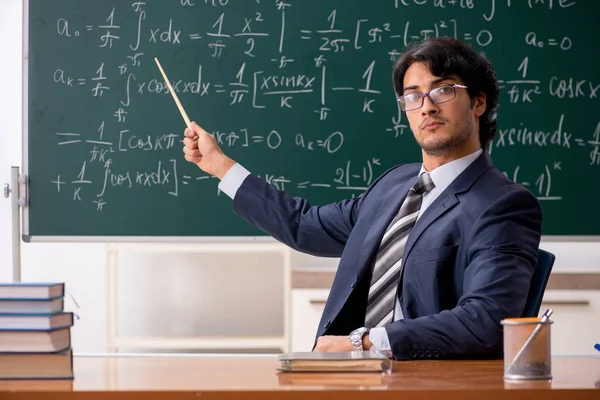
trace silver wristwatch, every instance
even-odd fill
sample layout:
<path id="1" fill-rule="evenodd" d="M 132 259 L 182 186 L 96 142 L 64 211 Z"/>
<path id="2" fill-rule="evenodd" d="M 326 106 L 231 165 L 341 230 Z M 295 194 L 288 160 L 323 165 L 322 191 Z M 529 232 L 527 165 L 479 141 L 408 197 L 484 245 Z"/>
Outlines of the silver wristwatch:
<path id="1" fill-rule="evenodd" d="M 360 327 L 352 331 L 349 335 L 349 339 L 352 344 L 354 352 L 355 351 L 363 351 L 363 347 L 362 340 L 363 336 L 369 332 L 369 328 L 364 327 Z"/>

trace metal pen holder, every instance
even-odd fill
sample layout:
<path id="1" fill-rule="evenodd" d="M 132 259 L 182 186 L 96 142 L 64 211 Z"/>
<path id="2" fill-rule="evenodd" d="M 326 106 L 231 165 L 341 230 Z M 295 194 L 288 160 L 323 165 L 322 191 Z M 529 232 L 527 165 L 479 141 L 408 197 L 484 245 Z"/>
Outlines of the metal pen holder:
<path id="1" fill-rule="evenodd" d="M 501 322 L 504 327 L 504 379 L 513 380 L 546 379 L 552 379 L 551 368 L 551 331 L 550 327 L 552 323 L 548 318 L 549 314 L 546 318 L 512 318 L 506 319 Z"/>

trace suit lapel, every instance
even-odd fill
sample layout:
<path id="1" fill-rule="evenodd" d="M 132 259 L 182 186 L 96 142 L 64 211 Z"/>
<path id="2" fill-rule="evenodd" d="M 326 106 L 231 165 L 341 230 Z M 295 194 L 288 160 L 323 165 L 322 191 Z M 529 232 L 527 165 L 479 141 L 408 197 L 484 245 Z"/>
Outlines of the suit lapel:
<path id="1" fill-rule="evenodd" d="M 419 237 L 432 223 L 446 212 L 458 204 L 459 202 L 453 191 L 448 191 L 452 187 L 448 187 L 427 209 L 419 219 L 409 234 L 403 255 L 403 259 L 406 259 L 410 253 L 414 244 Z"/>
<path id="2" fill-rule="evenodd" d="M 439 196 L 427 209 L 419 219 L 411 231 L 409 235 L 403 256 L 404 260 L 408 257 L 413 246 L 423 232 L 436 220 L 459 203 L 458 194 L 467 191 L 483 172 L 492 166 L 491 160 L 488 153 L 484 150 L 481 155 L 466 168 Z"/>

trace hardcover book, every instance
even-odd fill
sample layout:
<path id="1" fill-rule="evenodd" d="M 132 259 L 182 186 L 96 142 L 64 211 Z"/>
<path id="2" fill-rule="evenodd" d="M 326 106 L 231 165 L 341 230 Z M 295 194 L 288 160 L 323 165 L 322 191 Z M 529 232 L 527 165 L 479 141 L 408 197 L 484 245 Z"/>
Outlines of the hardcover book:
<path id="1" fill-rule="evenodd" d="M 0 283 L 0 299 L 25 299 L 29 300 L 38 299 L 51 299 L 65 296 L 64 295 L 64 283 Z"/>
<path id="2" fill-rule="evenodd" d="M 70 349 L 57 353 L 8 353 L 0 354 L 0 379 L 12 380 L 13 379 L 73 379 L 73 374 L 72 351 Z"/>
<path id="3" fill-rule="evenodd" d="M 279 356 L 280 366 L 279 370 L 287 372 L 341 372 L 345 371 L 360 372 L 387 372 L 391 369 L 392 363 L 390 359 L 385 356 L 375 352 L 365 351 L 353 351 L 351 352 L 296 352 L 280 354 Z"/>

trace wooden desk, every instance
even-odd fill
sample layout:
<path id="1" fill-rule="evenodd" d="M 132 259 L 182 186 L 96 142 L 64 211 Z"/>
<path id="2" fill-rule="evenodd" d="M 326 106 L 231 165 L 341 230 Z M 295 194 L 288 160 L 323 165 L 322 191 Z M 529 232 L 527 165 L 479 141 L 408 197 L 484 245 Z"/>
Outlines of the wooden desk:
<path id="1" fill-rule="evenodd" d="M 552 361 L 553 381 L 504 382 L 502 361 L 423 361 L 395 362 L 392 374 L 339 373 L 331 374 L 293 374 L 276 372 L 278 363 L 275 357 L 142 356 L 134 357 L 80 357 L 74 359 L 75 381 L 0 381 L 0 399 L 141 399 L 267 399 L 307 399 L 312 400 L 338 398 L 345 400 L 367 398 L 404 400 L 432 398 L 436 396 L 457 400 L 476 399 L 492 400 L 499 399 L 600 399 L 600 357 L 555 357 Z"/>

